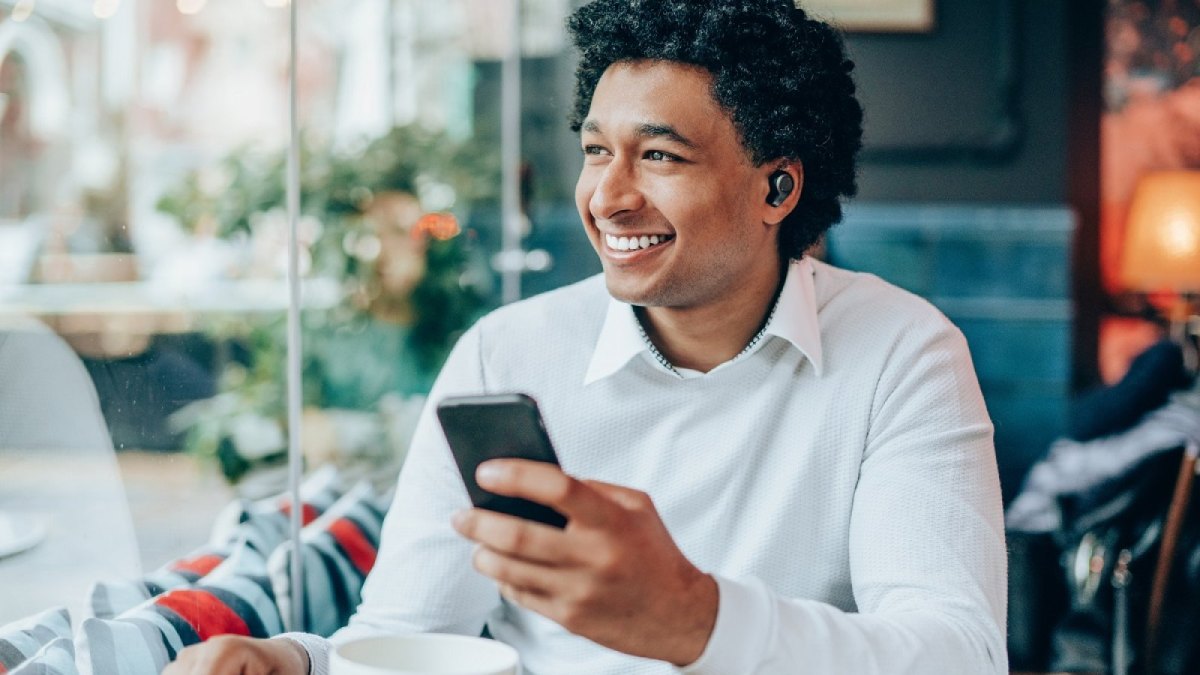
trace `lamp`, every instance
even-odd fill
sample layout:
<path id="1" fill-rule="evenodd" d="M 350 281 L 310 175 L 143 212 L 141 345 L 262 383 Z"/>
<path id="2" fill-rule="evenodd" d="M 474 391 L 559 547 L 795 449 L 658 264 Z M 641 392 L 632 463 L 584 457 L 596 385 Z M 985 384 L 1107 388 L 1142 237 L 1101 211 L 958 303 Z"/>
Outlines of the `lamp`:
<path id="1" fill-rule="evenodd" d="M 1197 356 L 1192 341 L 1200 331 L 1200 309 L 1195 301 L 1200 297 L 1200 170 L 1173 170 L 1152 172 L 1143 177 L 1136 187 L 1129 212 L 1120 278 L 1128 289 L 1145 292 L 1170 291 L 1180 294 L 1178 300 L 1170 310 L 1171 335 L 1184 346 L 1185 356 L 1189 356 L 1189 370 L 1196 372 Z"/>
<path id="2" fill-rule="evenodd" d="M 1196 302 L 1200 295 L 1200 170 L 1154 171 L 1143 177 L 1136 187 L 1129 212 L 1120 278 L 1129 289 L 1141 291 L 1175 291 L 1179 296 L 1170 311 L 1171 337 L 1180 343 L 1188 372 L 1195 374 L 1199 368 L 1200 356 L 1196 340 L 1200 335 L 1200 308 Z M 1165 524 L 1160 552 L 1152 582 L 1145 636 L 1146 672 L 1152 672 L 1157 650 L 1161 615 L 1177 541 L 1196 475 L 1200 444 L 1188 442 Z"/>

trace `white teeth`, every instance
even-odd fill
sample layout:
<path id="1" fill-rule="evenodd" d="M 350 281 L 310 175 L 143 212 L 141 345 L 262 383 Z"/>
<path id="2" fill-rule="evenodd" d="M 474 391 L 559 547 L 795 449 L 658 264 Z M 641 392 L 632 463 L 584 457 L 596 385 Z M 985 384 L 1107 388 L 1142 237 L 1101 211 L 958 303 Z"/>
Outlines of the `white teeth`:
<path id="1" fill-rule="evenodd" d="M 619 237 L 609 234 L 604 234 L 605 242 L 610 249 L 622 251 L 629 251 L 649 248 L 660 243 L 664 243 L 668 241 L 670 237 L 654 235 L 650 236 Z"/>

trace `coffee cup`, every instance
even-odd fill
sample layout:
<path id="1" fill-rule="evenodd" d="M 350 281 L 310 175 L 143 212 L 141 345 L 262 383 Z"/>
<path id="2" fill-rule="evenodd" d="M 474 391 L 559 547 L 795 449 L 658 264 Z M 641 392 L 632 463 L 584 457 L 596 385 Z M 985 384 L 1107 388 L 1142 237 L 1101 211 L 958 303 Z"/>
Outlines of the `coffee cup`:
<path id="1" fill-rule="evenodd" d="M 468 636 L 428 633 L 399 636 L 386 636 L 358 639 L 336 646 L 330 654 L 330 675 L 521 675 L 518 653 L 511 647 L 495 640 Z"/>

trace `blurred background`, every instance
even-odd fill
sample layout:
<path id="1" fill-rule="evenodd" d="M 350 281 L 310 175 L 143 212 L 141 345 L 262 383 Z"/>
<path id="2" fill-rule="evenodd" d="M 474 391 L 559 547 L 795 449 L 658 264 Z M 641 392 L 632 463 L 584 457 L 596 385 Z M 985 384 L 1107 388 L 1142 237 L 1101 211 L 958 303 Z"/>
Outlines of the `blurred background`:
<path id="1" fill-rule="evenodd" d="M 203 546 L 228 503 L 278 494 L 287 471 L 284 382 L 287 231 L 284 180 L 288 139 L 288 0 L 0 0 L 0 624 L 59 603 L 82 609 L 96 579 L 136 578 Z M 900 0 L 812 2 L 813 11 L 844 26 L 867 118 L 859 194 L 817 254 L 843 267 L 870 271 L 934 301 L 967 335 L 992 417 L 1006 504 L 1054 440 L 1068 433 L 1073 404 L 1124 379 L 1133 360 L 1195 311 L 1176 309 L 1200 281 L 1136 281 L 1120 273 L 1129 210 L 1141 178 L 1161 169 L 1200 169 L 1200 3 L 1195 0 Z M 491 307 L 587 277 L 601 269 L 579 225 L 571 196 L 582 156 L 567 123 L 575 61 L 562 24 L 577 0 L 521 0 L 518 18 L 509 0 L 292 0 L 299 3 L 297 90 L 300 128 L 304 451 L 308 468 L 336 465 L 344 483 L 366 475 L 383 485 L 393 480 L 423 398 L 456 336 Z M 519 104 L 519 120 L 505 127 L 505 100 Z"/>

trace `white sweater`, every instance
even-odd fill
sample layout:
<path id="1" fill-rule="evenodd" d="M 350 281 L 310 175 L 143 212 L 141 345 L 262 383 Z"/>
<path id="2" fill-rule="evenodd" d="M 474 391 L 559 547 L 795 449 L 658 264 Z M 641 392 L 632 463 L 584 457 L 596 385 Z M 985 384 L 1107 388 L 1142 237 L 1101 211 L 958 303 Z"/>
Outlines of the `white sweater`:
<path id="1" fill-rule="evenodd" d="M 450 514 L 469 505 L 466 493 L 431 409 L 424 412 L 384 527 L 383 543 L 358 613 L 333 642 L 381 632 L 439 631 L 478 635 L 484 627 L 520 652 L 526 675 L 651 673 L 753 674 L 1005 674 L 1005 548 L 992 431 L 964 340 L 958 330 L 926 302 L 877 279 L 808 260 L 793 263 L 773 319 L 757 348 L 698 377 L 679 377 L 653 360 L 639 336 L 631 308 L 609 298 L 599 277 L 503 308 L 484 318 L 459 341 L 430 396 L 431 403 L 451 394 L 522 391 L 537 398 L 566 473 L 648 491 L 680 549 L 702 570 L 715 574 L 720 590 L 717 623 L 703 656 L 686 669 L 609 651 L 501 598 L 494 583 L 471 569 L 471 545 L 450 529 Z M 317 675 L 325 671 L 329 642 L 305 638 Z"/>

